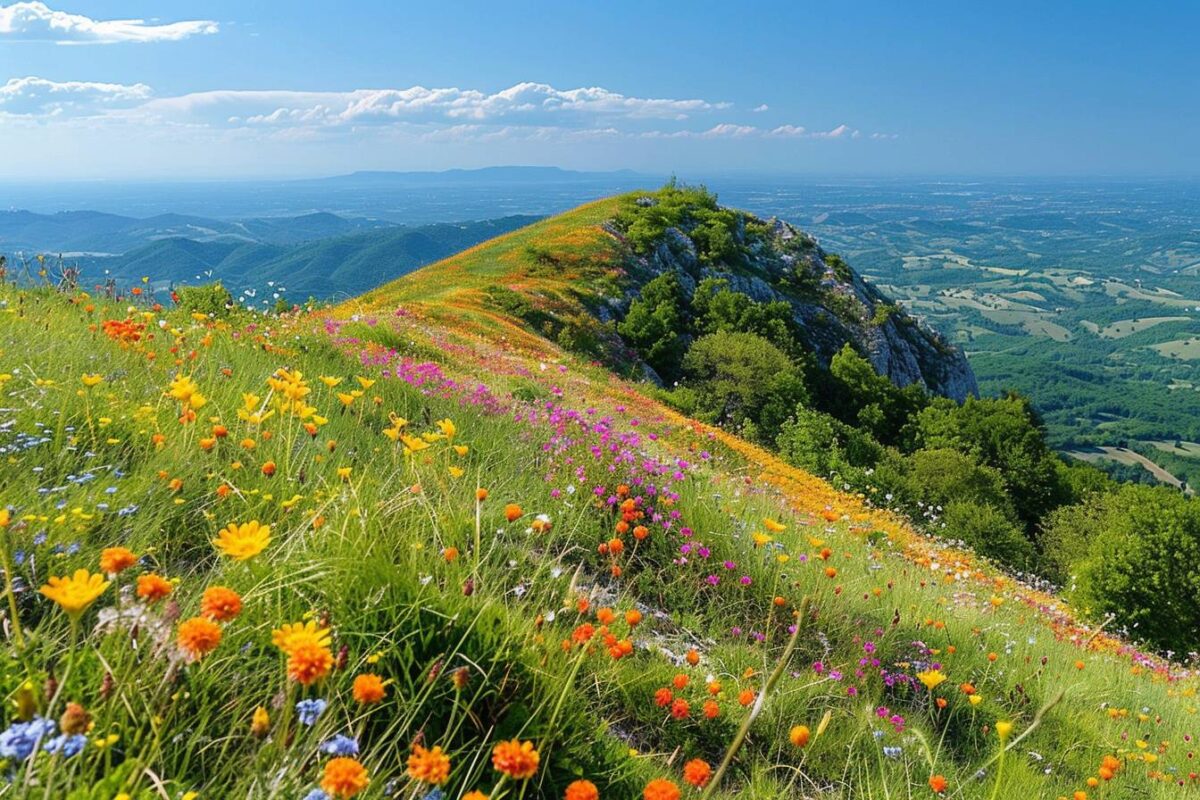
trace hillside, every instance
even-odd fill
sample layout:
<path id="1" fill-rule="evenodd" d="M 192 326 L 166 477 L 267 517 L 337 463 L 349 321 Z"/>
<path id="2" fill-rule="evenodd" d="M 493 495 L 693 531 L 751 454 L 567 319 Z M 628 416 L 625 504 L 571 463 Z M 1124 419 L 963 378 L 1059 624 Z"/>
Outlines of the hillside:
<path id="1" fill-rule="evenodd" d="M 192 285 L 218 280 L 236 292 L 274 287 L 296 301 L 352 296 L 416 268 L 533 221 L 534 217 L 518 216 L 460 223 L 442 223 L 415 227 L 381 226 L 367 230 L 333 215 L 312 215 L 283 222 L 245 221 L 236 223 L 241 233 L 202 239 L 173 236 L 158 238 L 120 255 L 103 257 L 77 256 L 68 260 L 82 267 L 84 283 L 96 283 L 98 276 L 111 276 L 120 281 L 134 281 L 148 275 L 163 283 Z M 334 231 L 348 229 L 358 232 L 335 236 Z"/>
<path id="2" fill-rule="evenodd" d="M 627 360 L 628 352 L 614 353 L 599 341 L 614 338 L 602 325 L 626 317 L 632 302 L 654 278 L 669 274 L 677 277 L 688 300 L 704 279 L 725 281 L 731 290 L 761 304 L 784 303 L 802 345 L 826 366 L 847 343 L 866 356 L 876 371 L 900 387 L 915 385 L 960 401 L 977 392 L 974 377 L 962 353 L 897 308 L 842 261 L 826 255 L 812 238 L 777 220 L 767 222 L 747 216 L 732 223 L 743 231 L 726 258 L 700 258 L 695 241 L 665 221 L 640 247 L 612 225 L 627 206 L 657 202 L 649 192 L 599 201 L 531 226 L 482 250 L 470 250 L 422 274 L 416 298 L 405 281 L 387 285 L 366 294 L 361 301 L 367 307 L 415 300 L 423 304 L 502 309 L 521 317 L 531 328 L 557 337 L 576 349 L 591 350 L 613 363 Z M 751 241 L 744 233 L 747 224 L 759 229 Z M 642 363 L 654 380 L 662 380 L 650 364 Z"/>
<path id="3" fill-rule="evenodd" d="M 605 307 L 630 315 L 664 273 L 619 224 L 622 197 L 539 222 L 432 265 L 323 314 L 206 313 L 134 285 L 113 301 L 43 288 L 0 287 L 0 505 L 6 585 L 3 692 L 13 700 L 0 741 L 17 797 L 339 797 L 562 798 L 996 797 L 1169 798 L 1192 792 L 1196 675 L 1080 618 L 1064 601 L 1020 583 L 976 554 L 928 535 L 866 493 L 846 492 L 727 430 L 680 414 L 678 397 L 635 368 L 609 369 L 622 327 L 604 322 Z M 829 335 L 872 335 L 855 310 L 882 298 L 856 295 Z M 791 335 L 785 316 L 714 292 L 752 321 Z M 898 404 L 919 390 L 864 380 L 863 389 Z M 811 287 L 811 301 L 860 286 L 852 275 Z M 858 363 L 852 337 L 817 375 Z M 861 425 L 884 419 L 867 406 L 854 412 Z M 744 263 L 720 274 L 751 280 Z"/>

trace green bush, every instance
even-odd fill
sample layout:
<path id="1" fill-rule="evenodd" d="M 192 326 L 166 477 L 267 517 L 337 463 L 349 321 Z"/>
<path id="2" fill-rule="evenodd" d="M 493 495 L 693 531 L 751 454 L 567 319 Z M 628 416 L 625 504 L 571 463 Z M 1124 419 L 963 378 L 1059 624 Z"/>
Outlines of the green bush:
<path id="1" fill-rule="evenodd" d="M 1196 631 L 1200 629 L 1200 525 L 1200 505 L 1174 491 L 1160 487 L 1126 486 L 1113 493 L 1093 496 L 1081 506 L 1068 508 L 1052 515 L 1046 531 L 1046 545 L 1059 550 L 1059 555 L 1073 556 L 1071 567 L 1075 582 L 1070 593 L 1076 605 L 1098 621 L 1110 616 L 1134 635 L 1163 650 L 1183 653 L 1197 649 Z"/>
<path id="2" fill-rule="evenodd" d="M 181 287 L 175 290 L 179 308 L 190 313 L 199 313 L 216 317 L 227 316 L 233 307 L 233 298 L 230 293 L 220 282 L 202 285 Z"/>
<path id="3" fill-rule="evenodd" d="M 618 334 L 667 382 L 679 377 L 680 364 L 686 345 L 684 337 L 687 321 L 685 316 L 683 290 L 675 273 L 667 272 L 655 278 L 643 286 L 640 297 L 632 302 L 628 314 L 617 326 Z"/>
<path id="4" fill-rule="evenodd" d="M 942 527 L 939 533 L 946 539 L 961 540 L 977 553 L 1016 568 L 1028 568 L 1034 563 L 1034 549 L 1020 527 L 1013 520 L 1009 513 L 988 503 L 980 503 L 964 499 L 954 499 L 944 506 L 941 517 Z"/>
<path id="5" fill-rule="evenodd" d="M 749 422 L 762 429 L 765 418 L 777 426 L 797 404 L 808 402 L 807 394 L 803 380 L 788 355 L 765 339 L 755 334 L 722 331 L 698 338 L 689 349 L 684 359 L 684 372 L 690 384 L 696 391 L 697 411 L 702 417 L 712 421 L 733 423 L 739 427 Z"/>

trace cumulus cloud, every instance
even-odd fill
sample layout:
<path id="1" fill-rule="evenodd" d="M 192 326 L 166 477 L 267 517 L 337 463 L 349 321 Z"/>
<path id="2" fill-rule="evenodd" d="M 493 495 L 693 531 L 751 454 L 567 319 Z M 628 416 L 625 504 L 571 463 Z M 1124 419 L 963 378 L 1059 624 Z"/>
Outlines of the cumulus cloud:
<path id="1" fill-rule="evenodd" d="M 793 124 L 763 127 L 718 117 L 729 112 L 730 104 L 702 99 L 642 98 L 599 87 L 559 89 L 547 84 L 526 82 L 493 93 L 474 89 L 413 87 L 338 91 L 266 90 L 212 90 L 173 96 L 157 96 L 148 85 L 79 81 L 59 82 L 27 76 L 0 84 L 0 117 L 26 126 L 76 124 L 97 130 L 105 126 L 186 141 L 295 142 L 448 143 L 542 142 L 556 144 L 650 141 L 821 140 L 854 139 L 864 135 L 845 123 L 824 131 Z M 875 140 L 896 137 L 876 132 L 863 137 Z"/>
<path id="2" fill-rule="evenodd" d="M 625 95 L 599 86 L 561 90 L 544 83 L 526 82 L 492 93 L 472 89 L 411 87 L 405 88 L 363 89 L 341 92 L 271 91 L 206 91 L 157 100 L 147 106 L 147 110 L 170 115 L 188 115 L 249 125 L 346 125 L 384 123 L 392 121 L 515 124 L 550 124 L 576 126 L 604 119 L 685 121 L 692 116 L 727 108 L 730 104 L 696 99 L 646 98 Z"/>
<path id="3" fill-rule="evenodd" d="M 58 82 L 36 77 L 12 78 L 0 87 L 0 114 L 13 115 L 38 115 L 61 116 L 69 113 L 84 116 L 101 112 L 109 108 L 127 107 L 138 104 L 150 98 L 152 94 L 151 88 L 144 84 L 124 84 L 81 81 Z"/>
<path id="4" fill-rule="evenodd" d="M 144 43 L 149 42 L 178 41 L 195 35 L 214 34 L 220 29 L 218 23 L 210 20 L 194 20 L 160 24 L 152 24 L 140 19 L 97 20 L 83 15 L 54 10 L 42 2 L 20 2 L 0 7 L 0 34 L 28 40 L 50 41 L 59 44 L 106 44 L 128 42 Z"/>
<path id="5" fill-rule="evenodd" d="M 751 110 L 755 113 L 760 113 L 765 112 L 769 110 L 769 105 L 765 104 L 761 104 L 753 109 Z"/>

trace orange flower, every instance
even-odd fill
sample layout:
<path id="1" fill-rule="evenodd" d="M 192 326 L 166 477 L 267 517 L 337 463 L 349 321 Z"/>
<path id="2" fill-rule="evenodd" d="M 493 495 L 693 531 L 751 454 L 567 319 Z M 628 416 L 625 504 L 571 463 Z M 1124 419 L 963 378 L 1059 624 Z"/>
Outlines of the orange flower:
<path id="1" fill-rule="evenodd" d="M 407 762 L 407 773 L 412 779 L 435 785 L 441 785 L 447 781 L 450 773 L 451 764 L 450 759 L 444 752 L 440 746 L 435 746 L 431 749 L 427 749 L 418 744 L 414 744 Z"/>
<path id="2" fill-rule="evenodd" d="M 356 702 L 365 705 L 377 703 L 383 700 L 386 695 L 386 688 L 382 678 L 378 675 L 370 673 L 357 675 L 353 683 L 352 693 Z"/>
<path id="3" fill-rule="evenodd" d="M 564 794 L 564 800 L 599 800 L 599 792 L 595 784 L 588 780 L 580 779 L 569 784 Z"/>
<path id="4" fill-rule="evenodd" d="M 805 747 L 809 742 L 811 734 L 809 727 L 802 725 L 792 727 L 789 733 L 789 738 L 792 744 L 799 748 Z"/>
<path id="5" fill-rule="evenodd" d="M 488 496 L 488 490 L 484 488 L 478 488 L 475 495 L 477 502 L 482 502 L 486 500 Z"/>
<path id="6" fill-rule="evenodd" d="M 650 781 L 644 789 L 643 794 L 644 800 L 680 800 L 681 792 L 678 786 L 673 782 L 666 779 L 658 778 Z"/>
<path id="7" fill-rule="evenodd" d="M 944 793 L 948 785 L 947 781 L 944 776 L 938 774 L 930 777 L 928 782 L 931 789 L 934 793 L 939 794 Z"/>
<path id="8" fill-rule="evenodd" d="M 194 617 L 184 622 L 179 625 L 177 638 L 178 644 L 188 655 L 193 660 L 198 660 L 216 648 L 221 640 L 222 632 L 220 626 L 211 620 L 200 617 Z"/>
<path id="9" fill-rule="evenodd" d="M 162 577 L 153 573 L 137 577 L 136 590 L 136 595 L 150 603 L 157 602 L 170 594 L 173 590 L 172 584 Z"/>
<path id="10" fill-rule="evenodd" d="M 519 505 L 511 503 L 505 506 L 504 512 L 506 520 L 511 523 L 523 515 L 523 511 Z"/>
<path id="11" fill-rule="evenodd" d="M 743 689 L 738 696 L 738 701 L 741 706 L 748 706 L 753 703 L 756 697 L 756 692 L 750 689 Z"/>
<path id="12" fill-rule="evenodd" d="M 625 617 L 626 622 L 629 626 L 633 627 L 639 624 L 642 620 L 642 613 L 636 609 L 632 609 L 626 612 Z"/>
<path id="13" fill-rule="evenodd" d="M 702 759 L 697 758 L 689 761 L 684 765 L 683 772 L 683 778 L 686 783 L 698 788 L 702 788 L 707 785 L 712 775 L 712 769 L 710 765 Z"/>
<path id="14" fill-rule="evenodd" d="M 493 750 L 492 762 L 495 769 L 505 775 L 515 779 L 527 779 L 536 774 L 539 765 L 540 757 L 538 752 L 531 741 L 521 742 L 515 739 L 501 742 Z"/>
<path id="15" fill-rule="evenodd" d="M 463 796 L 462 800 L 489 800 L 488 796 L 479 790 L 474 790 Z"/>
<path id="16" fill-rule="evenodd" d="M 287 666 L 287 676 L 304 686 L 308 686 L 324 678 L 329 672 L 333 665 L 333 655 L 329 649 L 310 641 L 305 641 L 294 647 L 288 655 Z"/>
<path id="17" fill-rule="evenodd" d="M 346 757 L 338 757 L 332 759 L 326 764 L 323 777 L 320 784 L 322 789 L 332 797 L 342 800 L 353 797 L 365 789 L 370 782 L 365 768 L 357 759 Z"/>
<path id="18" fill-rule="evenodd" d="M 720 712 L 719 705 L 715 701 L 709 700 L 703 704 L 703 713 L 707 719 L 714 719 L 718 717 Z"/>
<path id="19" fill-rule="evenodd" d="M 127 548 L 121 547 L 112 547 L 102 550 L 100 558 L 100 568 L 105 574 L 115 575 L 136 564 L 137 556 Z"/>
<path id="20" fill-rule="evenodd" d="M 671 716 L 678 720 L 688 719 L 690 713 L 690 705 L 687 700 L 680 698 L 676 698 L 671 706 Z"/>
<path id="21" fill-rule="evenodd" d="M 242 611 L 242 603 L 241 598 L 234 590 L 221 586 L 211 586 L 203 593 L 201 601 L 201 614 L 217 622 L 226 622 L 235 618 Z"/>

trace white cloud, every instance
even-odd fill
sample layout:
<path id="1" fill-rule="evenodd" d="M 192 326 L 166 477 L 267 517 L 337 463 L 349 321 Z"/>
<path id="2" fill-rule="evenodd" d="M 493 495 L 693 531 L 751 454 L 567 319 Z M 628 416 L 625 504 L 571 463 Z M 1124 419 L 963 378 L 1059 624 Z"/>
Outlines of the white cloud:
<path id="1" fill-rule="evenodd" d="M 52 9 L 41 2 L 19 2 L 6 6 L 0 6 L 0 34 L 28 40 L 52 41 L 58 44 L 69 44 L 178 41 L 196 35 L 213 34 L 218 31 L 218 23 L 210 20 L 196 20 L 159 24 L 149 24 L 143 19 L 96 20 L 86 16 Z"/>
<path id="2" fill-rule="evenodd" d="M 755 113 L 760 113 L 765 112 L 769 110 L 769 105 L 765 104 L 761 104 L 753 109 L 751 110 Z"/>
<path id="3" fill-rule="evenodd" d="M 524 82 L 491 94 L 474 89 L 410 87 L 406 88 L 364 89 L 343 92 L 269 91 L 208 91 L 161 99 L 147 105 L 148 111 L 174 116 L 190 116 L 250 125 L 343 125 L 381 123 L 394 121 L 427 122 L 438 121 L 578 125 L 605 119 L 685 121 L 692 116 L 727 108 L 730 104 L 696 99 L 640 98 L 597 87 L 561 90 L 543 83 Z"/>
<path id="4" fill-rule="evenodd" d="M 144 84 L 123 84 L 79 81 L 57 82 L 36 77 L 12 78 L 0 87 L 0 115 L 38 115 L 61 116 L 67 114 L 84 116 L 102 112 L 107 108 L 126 106 L 139 103 L 151 98 L 152 89 Z"/>
<path id="5" fill-rule="evenodd" d="M 806 130 L 803 126 L 787 125 L 781 125 L 769 131 L 768 135 L 776 137 L 801 137 L 806 135 Z"/>
<path id="6" fill-rule="evenodd" d="M 857 131 L 853 130 L 843 123 L 830 130 L 823 132 L 816 132 L 811 135 L 816 138 L 840 138 L 846 135 L 857 135 Z"/>
<path id="7" fill-rule="evenodd" d="M 696 146 L 717 147 L 719 142 L 774 142 L 779 147 L 784 140 L 887 139 L 892 134 L 862 134 L 845 124 L 823 131 L 792 124 L 761 128 L 736 118 L 716 121 L 729 112 L 729 104 L 701 99 L 641 98 L 598 87 L 559 89 L 543 83 L 522 83 L 493 93 L 474 89 L 414 87 L 341 91 L 264 90 L 212 90 L 160 98 L 147 85 L 81 81 L 60 82 L 27 76 L 0 84 L 0 120 L 25 129 L 41 128 L 45 138 L 98 149 L 102 135 L 122 143 L 150 142 L 159 147 L 231 147 L 247 153 L 258 147 L 268 160 L 273 148 L 336 147 L 365 152 L 440 146 L 468 148 L 489 145 L 488 152 L 501 152 L 506 146 L 573 152 L 570 147 L 601 149 L 614 154 L 639 142 L 650 148 L 653 142 L 693 142 Z"/>

